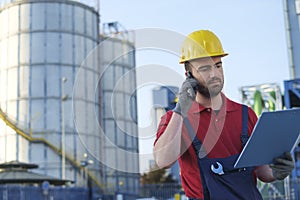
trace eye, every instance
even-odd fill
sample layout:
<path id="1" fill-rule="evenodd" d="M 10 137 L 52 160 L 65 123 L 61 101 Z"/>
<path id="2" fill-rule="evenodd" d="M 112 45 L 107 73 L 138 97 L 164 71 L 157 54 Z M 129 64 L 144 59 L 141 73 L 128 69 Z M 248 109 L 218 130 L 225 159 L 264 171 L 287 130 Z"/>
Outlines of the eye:
<path id="1" fill-rule="evenodd" d="M 205 72 L 209 70 L 210 70 L 211 66 L 204 66 L 200 67 L 196 70 L 199 72 Z"/>
<path id="2" fill-rule="evenodd" d="M 217 68 L 221 68 L 222 66 L 222 62 L 219 62 L 215 64 L 216 69 Z"/>

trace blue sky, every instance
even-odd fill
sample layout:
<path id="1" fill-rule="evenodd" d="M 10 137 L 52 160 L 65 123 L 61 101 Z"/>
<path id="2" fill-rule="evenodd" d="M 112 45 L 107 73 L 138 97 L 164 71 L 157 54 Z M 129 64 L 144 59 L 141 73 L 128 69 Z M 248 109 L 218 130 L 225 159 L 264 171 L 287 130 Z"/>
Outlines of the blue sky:
<path id="1" fill-rule="evenodd" d="M 223 59 L 223 63 L 225 76 L 225 85 L 224 92 L 230 98 L 236 101 L 241 101 L 239 94 L 239 87 L 267 83 L 276 83 L 280 85 L 283 93 L 283 81 L 290 79 L 288 65 L 288 58 L 284 17 L 282 1 L 258 0 L 247 1 L 245 0 L 211 0 L 207 1 L 199 0 L 189 0 L 185 1 L 173 0 L 154 0 L 150 1 L 132 0 L 125 1 L 115 0 L 100 0 L 100 19 L 102 23 L 117 21 L 121 24 L 128 30 L 134 30 L 148 28 L 156 28 L 171 31 L 180 35 L 186 35 L 198 29 L 207 29 L 211 30 L 217 34 L 221 40 L 225 51 L 230 54 Z M 182 66 L 178 64 L 178 57 L 167 53 L 157 52 L 137 51 L 136 60 L 137 67 L 152 64 L 162 64 L 177 72 L 183 76 Z M 154 86 L 150 84 L 139 88 L 138 92 L 139 113 L 138 111 L 140 128 L 150 127 L 153 119 L 150 114 L 152 101 L 151 88 Z M 149 128 L 147 133 L 140 138 L 140 152 L 146 157 L 151 157 L 152 145 L 154 134 Z M 144 171 L 148 165 L 147 161 L 141 162 L 141 170 Z M 146 76 L 155 76 L 155 74 L 145 74 L 137 77 L 138 81 L 142 79 Z M 181 85 L 182 80 L 178 80 L 177 86 Z"/>

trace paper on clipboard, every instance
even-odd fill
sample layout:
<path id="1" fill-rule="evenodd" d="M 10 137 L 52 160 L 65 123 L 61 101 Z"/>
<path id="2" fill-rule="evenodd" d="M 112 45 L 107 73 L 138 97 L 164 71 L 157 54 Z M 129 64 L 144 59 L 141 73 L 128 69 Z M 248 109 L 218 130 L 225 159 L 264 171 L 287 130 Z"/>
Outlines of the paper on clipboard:
<path id="1" fill-rule="evenodd" d="M 258 120 L 248 141 L 243 149 L 234 166 L 236 168 L 241 168 L 245 167 L 258 166 L 266 164 L 271 164 L 274 158 L 281 156 L 285 152 L 292 152 L 297 145 L 299 144 L 300 140 L 300 109 L 288 109 L 290 110 L 285 110 L 270 112 L 264 112 Z"/>

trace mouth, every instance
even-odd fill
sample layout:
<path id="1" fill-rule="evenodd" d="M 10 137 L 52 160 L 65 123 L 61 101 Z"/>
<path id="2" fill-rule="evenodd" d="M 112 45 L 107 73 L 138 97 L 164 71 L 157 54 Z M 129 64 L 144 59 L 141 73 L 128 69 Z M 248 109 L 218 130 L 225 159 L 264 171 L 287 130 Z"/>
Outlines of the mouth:
<path id="1" fill-rule="evenodd" d="M 217 79 L 213 79 L 213 80 L 208 81 L 208 85 L 212 85 L 221 84 L 221 80 Z"/>

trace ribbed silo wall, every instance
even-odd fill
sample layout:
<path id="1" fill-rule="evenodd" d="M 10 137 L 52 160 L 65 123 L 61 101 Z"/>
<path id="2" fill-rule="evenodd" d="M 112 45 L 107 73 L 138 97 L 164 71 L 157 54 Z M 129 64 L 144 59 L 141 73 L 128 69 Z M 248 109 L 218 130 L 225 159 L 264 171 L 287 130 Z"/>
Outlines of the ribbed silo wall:
<path id="1" fill-rule="evenodd" d="M 98 58 L 94 60 L 92 65 L 82 64 L 86 56 L 99 44 L 99 32 L 98 27 L 99 19 L 98 14 L 93 8 L 74 1 L 62 0 L 53 0 L 49 1 L 41 0 L 24 0 L 3 5 L 0 11 L 0 83 L 0 107 L 4 112 L 8 120 L 14 124 L 14 128 L 7 127 L 7 123 L 1 122 L 0 133 L 0 162 L 16 160 L 34 163 L 39 165 L 39 172 L 57 177 L 62 177 L 62 157 L 59 152 L 62 147 L 62 126 L 65 130 L 66 166 L 66 179 L 72 180 L 79 184 L 87 184 L 86 177 L 70 160 L 78 163 L 85 159 L 84 154 L 89 152 L 85 149 L 85 145 L 96 155 L 100 150 L 100 137 L 97 128 L 98 124 L 89 122 L 90 113 L 99 113 L 99 98 L 95 98 L 95 91 L 90 91 L 93 85 L 97 85 L 98 73 Z M 80 116 L 76 116 L 81 125 L 85 127 L 86 132 L 81 132 L 79 138 L 74 119 L 74 110 L 78 109 L 78 101 L 82 107 Z M 85 73 L 80 88 L 73 88 L 79 69 Z M 89 171 L 94 173 L 95 177 L 100 180 L 99 165 L 95 162 L 89 166 Z M 20 129 L 32 139 L 38 141 L 30 141 L 19 134 L 13 128 Z M 75 90 L 79 93 L 83 91 L 80 98 L 71 98 Z M 63 95 L 69 95 L 66 100 L 62 101 Z M 90 144 L 82 144 L 82 140 L 90 142 Z M 61 82 L 63 77 L 67 79 L 66 83 Z"/>
<path id="2" fill-rule="evenodd" d="M 102 104 L 101 102 L 102 127 L 106 138 L 103 142 L 104 148 L 104 154 L 103 161 L 106 167 L 104 175 L 105 179 L 106 193 L 120 193 L 125 195 L 125 199 L 130 199 L 130 195 L 133 196 L 138 194 L 139 188 L 139 174 L 138 136 L 137 121 L 137 102 L 136 91 L 137 87 L 136 80 L 135 55 L 135 44 L 127 39 L 122 39 L 122 32 L 118 38 L 118 32 L 115 37 L 108 37 L 104 35 L 101 40 L 100 48 L 101 78 L 100 76 Z"/>

